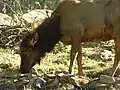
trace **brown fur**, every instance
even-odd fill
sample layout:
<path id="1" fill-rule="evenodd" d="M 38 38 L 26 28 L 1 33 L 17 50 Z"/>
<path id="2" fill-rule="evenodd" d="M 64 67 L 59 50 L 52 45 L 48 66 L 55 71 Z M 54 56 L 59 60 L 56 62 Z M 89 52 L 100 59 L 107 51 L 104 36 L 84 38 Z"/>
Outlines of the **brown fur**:
<path id="1" fill-rule="evenodd" d="M 102 0 L 93 0 L 93 2 L 92 2 L 85 0 L 85 1 L 83 0 L 79 2 L 76 2 L 79 0 L 66 0 L 61 3 L 56 10 L 56 12 L 60 13 L 60 21 L 61 33 L 65 36 L 61 38 L 61 41 L 66 44 L 72 44 L 71 53 L 70 57 L 71 57 L 70 65 L 69 70 L 70 74 L 72 72 L 73 62 L 75 58 L 76 54 L 77 55 L 78 69 L 78 75 L 83 75 L 82 64 L 82 46 L 81 42 L 86 42 L 90 41 L 94 42 L 107 41 L 113 39 L 115 42 L 115 55 L 116 53 L 114 64 L 109 75 L 114 76 L 115 73 L 120 59 L 120 39 L 120 16 L 120 1 L 118 0 L 106 0 L 108 1 Z M 77 54 L 78 52 L 78 56 Z"/>
<path id="2" fill-rule="evenodd" d="M 120 61 L 120 14 L 120 1 L 118 0 L 94 0 L 91 2 L 88 0 L 66 0 L 60 3 L 60 4 L 49 19 L 44 22 L 37 28 L 36 33 L 38 33 L 38 40 L 34 39 L 35 35 L 32 36 L 32 39 L 28 38 L 24 38 L 23 43 L 25 39 L 27 39 L 27 47 L 26 52 L 29 53 L 28 58 L 25 57 L 27 57 L 26 55 L 23 59 L 22 57 L 22 62 L 26 61 L 26 64 L 21 63 L 21 68 L 23 65 L 23 67 L 29 62 L 31 63 L 29 67 L 30 68 L 26 67 L 27 70 L 25 71 L 24 67 L 20 70 L 23 71 L 24 69 L 24 72 L 29 71 L 31 67 L 35 64 L 36 61 L 39 62 L 38 57 L 42 57 L 45 53 L 51 51 L 54 46 L 59 40 L 66 44 L 70 44 L 73 46 L 71 47 L 70 60 L 69 73 L 73 72 L 72 71 L 72 70 L 74 59 L 77 59 L 78 65 L 78 76 L 83 75 L 82 62 L 82 42 L 93 41 L 99 42 L 102 41 L 107 41 L 113 39 L 115 42 L 115 58 L 113 66 L 110 73 L 111 76 L 115 76 L 114 75 L 117 69 L 119 61 Z M 24 45 L 21 44 L 21 47 L 24 48 Z M 29 50 L 32 50 L 31 51 L 32 53 L 31 54 Z M 30 49 L 33 48 L 35 49 L 33 50 Z M 32 47 L 29 47 L 30 44 Z M 23 52 L 21 48 L 22 54 Z M 23 56 L 25 55 L 21 55 L 21 57 Z M 77 56 L 77 58 L 74 57 Z M 49 46 L 50 44 L 50 48 Z M 37 60 L 36 58 L 37 56 Z"/>

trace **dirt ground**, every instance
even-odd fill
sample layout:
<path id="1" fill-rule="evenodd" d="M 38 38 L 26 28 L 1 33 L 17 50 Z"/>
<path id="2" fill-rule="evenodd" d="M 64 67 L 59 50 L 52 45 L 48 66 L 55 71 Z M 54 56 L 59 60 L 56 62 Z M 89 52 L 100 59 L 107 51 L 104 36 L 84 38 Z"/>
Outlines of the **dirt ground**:
<path id="1" fill-rule="evenodd" d="M 14 50 L 12 49 L 0 49 L 0 90 L 120 90 L 120 80 L 119 76 L 120 74 L 120 70 L 118 70 L 117 75 L 116 81 L 112 82 L 114 80 L 109 77 L 105 76 L 99 76 L 105 74 L 111 70 L 107 68 L 110 67 L 111 67 L 113 63 L 114 57 L 114 51 L 113 46 L 115 45 L 111 42 L 108 43 L 110 44 L 106 43 L 98 44 L 94 43 L 90 44 L 83 44 L 83 54 L 84 64 L 83 66 L 86 77 L 82 77 L 78 79 L 75 75 L 77 72 L 77 66 L 75 61 L 74 70 L 74 75 L 70 75 L 68 74 L 69 58 L 70 46 L 66 46 L 60 43 L 61 44 L 56 45 L 56 46 L 52 52 L 47 54 L 43 59 L 40 66 L 38 65 L 34 66 L 30 73 L 29 74 L 21 75 L 19 71 L 20 61 L 20 57 L 18 54 L 14 54 Z M 103 79 L 109 80 L 108 81 L 108 82 L 105 81 L 101 82 L 99 81 Z M 107 71 L 105 70 L 106 68 L 107 70 Z"/>

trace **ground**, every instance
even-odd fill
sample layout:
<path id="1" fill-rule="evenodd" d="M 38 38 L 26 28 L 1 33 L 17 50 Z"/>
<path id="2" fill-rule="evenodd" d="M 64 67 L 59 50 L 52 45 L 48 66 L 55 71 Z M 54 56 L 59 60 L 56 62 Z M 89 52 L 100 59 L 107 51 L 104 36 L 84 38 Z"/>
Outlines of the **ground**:
<path id="1" fill-rule="evenodd" d="M 61 87 L 55 87 L 58 89 L 47 89 L 50 90 L 73 90 L 68 88 L 72 88 L 73 84 L 72 86 L 71 83 L 74 84 L 74 83 L 70 77 L 74 78 L 71 76 L 67 77 L 66 75 L 68 72 L 69 62 L 69 58 L 70 46 L 62 45 L 64 44 L 61 43 L 57 44 L 53 51 L 52 52 L 46 54 L 46 56 L 42 59 L 41 64 L 42 65 L 35 65 L 33 71 L 32 69 L 33 74 L 26 76 L 27 77 L 21 75 L 19 71 L 20 61 L 20 57 L 18 54 L 14 54 L 14 50 L 12 49 L 5 49 L 1 48 L 0 51 L 0 90 L 42 90 L 40 89 L 30 89 L 30 86 L 33 81 L 37 79 L 33 79 L 33 77 L 35 78 L 37 74 L 39 76 L 40 80 L 40 81 L 44 81 L 44 80 L 49 81 L 50 85 L 47 86 L 51 86 L 49 88 L 55 85 L 56 86 L 60 86 L 60 85 L 57 84 L 61 83 L 65 83 L 63 81 L 67 82 L 67 84 L 64 84 L 62 87 L 62 84 L 61 84 Z M 99 43 L 85 43 L 84 42 L 82 52 L 83 50 L 83 55 L 84 65 L 83 63 L 84 72 L 89 79 L 91 81 L 96 79 L 100 76 L 95 76 L 94 77 L 95 73 L 100 72 L 112 66 L 114 58 L 114 48 L 113 50 L 114 45 L 113 41 L 109 41 L 111 42 L 103 43 L 105 42 Z M 74 65 L 74 69 L 75 75 L 77 72 L 77 68 L 76 61 Z M 56 75 L 59 76 L 59 80 L 58 77 L 56 80 Z M 75 90 L 80 90 L 78 89 L 72 89 Z M 66 79 L 66 78 L 69 80 L 68 82 Z M 53 79 L 53 83 L 50 83 L 52 82 Z M 43 80 L 40 79 L 45 79 Z M 93 89 L 96 90 L 98 89 Z M 103 90 L 105 89 L 100 89 Z M 90 90 L 89 88 L 88 90 Z M 91 90 L 93 90 L 92 88 Z M 120 90 L 119 88 L 118 90 Z M 39 79 L 38 80 L 39 82 Z M 50 80 L 51 78 L 51 81 Z"/>

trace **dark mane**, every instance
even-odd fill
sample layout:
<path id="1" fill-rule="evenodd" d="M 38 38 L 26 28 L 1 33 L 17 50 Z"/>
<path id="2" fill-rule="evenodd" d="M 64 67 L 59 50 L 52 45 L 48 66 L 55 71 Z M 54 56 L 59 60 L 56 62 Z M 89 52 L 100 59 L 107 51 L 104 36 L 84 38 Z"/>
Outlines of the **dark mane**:
<path id="1" fill-rule="evenodd" d="M 38 27 L 36 30 L 36 34 L 37 32 L 39 37 L 37 43 L 35 45 L 36 48 L 40 50 L 41 56 L 41 57 L 45 55 L 44 54 L 47 52 L 50 52 L 56 44 L 57 42 L 58 44 L 58 40 L 59 41 L 61 36 L 60 31 L 60 18 L 61 17 L 57 16 L 52 18 L 51 17 L 47 19 L 40 25 Z"/>

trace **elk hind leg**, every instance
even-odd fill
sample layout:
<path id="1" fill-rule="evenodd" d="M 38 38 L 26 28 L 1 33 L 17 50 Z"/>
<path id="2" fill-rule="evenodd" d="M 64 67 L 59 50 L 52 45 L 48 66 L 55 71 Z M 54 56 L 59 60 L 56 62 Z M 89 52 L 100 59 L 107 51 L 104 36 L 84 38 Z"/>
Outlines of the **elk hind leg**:
<path id="1" fill-rule="evenodd" d="M 115 41 L 114 39 L 115 45 L 115 57 L 114 62 L 110 75 L 111 76 L 113 77 L 115 74 L 118 67 L 118 66 L 120 59 L 120 39 L 116 39 Z"/>

